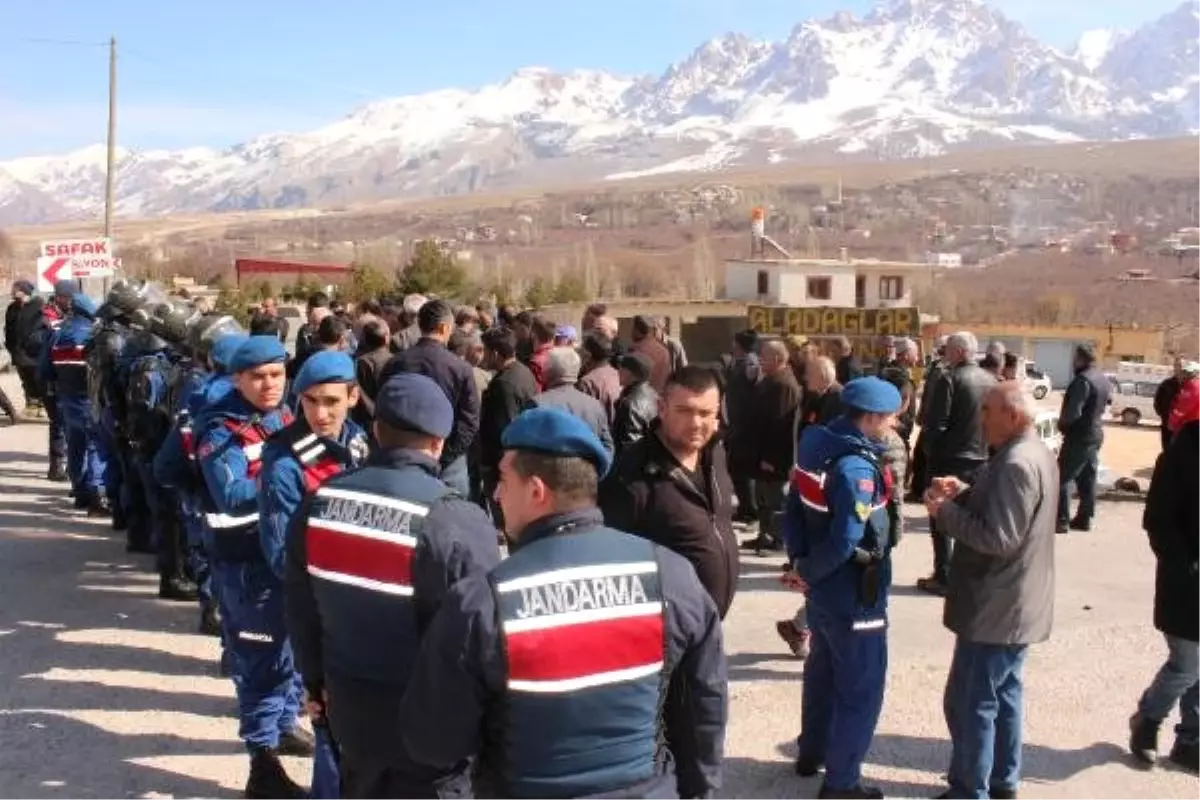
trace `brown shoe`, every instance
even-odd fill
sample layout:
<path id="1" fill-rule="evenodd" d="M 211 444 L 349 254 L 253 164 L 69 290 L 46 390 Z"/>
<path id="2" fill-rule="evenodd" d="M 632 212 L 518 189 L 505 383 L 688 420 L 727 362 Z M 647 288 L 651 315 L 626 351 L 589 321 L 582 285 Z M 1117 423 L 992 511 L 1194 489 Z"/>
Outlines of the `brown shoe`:
<path id="1" fill-rule="evenodd" d="M 916 585 L 919 590 L 936 596 L 945 597 L 947 592 L 947 586 L 935 577 L 918 579 Z"/>
<path id="2" fill-rule="evenodd" d="M 807 659 L 810 651 L 809 641 L 811 634 L 806 630 L 798 630 L 791 619 L 777 621 L 776 626 L 777 633 L 789 647 L 797 659 Z"/>

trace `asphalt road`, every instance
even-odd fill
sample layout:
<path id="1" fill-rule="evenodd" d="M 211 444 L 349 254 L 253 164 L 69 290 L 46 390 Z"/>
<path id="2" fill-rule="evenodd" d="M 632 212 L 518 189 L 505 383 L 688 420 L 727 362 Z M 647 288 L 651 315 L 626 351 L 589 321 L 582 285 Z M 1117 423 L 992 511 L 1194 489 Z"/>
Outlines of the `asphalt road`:
<path id="1" fill-rule="evenodd" d="M 62 486 L 45 483 L 44 424 L 0 429 L 0 773 L 0 797 L 112 797 L 237 796 L 248 768 L 237 735 L 231 684 L 216 675 L 217 643 L 194 633 L 195 609 L 158 600 L 149 557 L 126 555 L 121 535 L 71 509 Z M 1143 686 L 1155 672 L 1166 649 L 1150 624 L 1153 562 L 1138 523 L 1142 506 L 1131 503 L 1103 503 L 1096 532 L 1059 538 L 1056 625 L 1051 641 L 1032 650 L 1026 673 L 1025 797 L 1197 797 L 1197 779 L 1165 766 L 1150 774 L 1133 769 L 1125 753 L 1126 721 Z M 802 664 L 792 659 L 774 633 L 774 620 L 791 615 L 797 599 L 777 582 L 779 558 L 745 557 L 740 592 L 726 626 L 732 696 L 723 797 L 814 797 L 820 780 L 796 778 L 790 768 L 798 722 Z M 941 601 L 915 593 L 912 583 L 929 569 L 930 549 L 914 507 L 912 528 L 896 555 L 888 695 L 866 774 L 891 796 L 930 797 L 938 794 L 950 751 L 940 703 L 953 641 L 940 624 Z M 306 777 L 306 765 L 291 760 L 289 770 Z M 1164 750 L 1170 743 L 1170 726 L 1164 732 Z"/>

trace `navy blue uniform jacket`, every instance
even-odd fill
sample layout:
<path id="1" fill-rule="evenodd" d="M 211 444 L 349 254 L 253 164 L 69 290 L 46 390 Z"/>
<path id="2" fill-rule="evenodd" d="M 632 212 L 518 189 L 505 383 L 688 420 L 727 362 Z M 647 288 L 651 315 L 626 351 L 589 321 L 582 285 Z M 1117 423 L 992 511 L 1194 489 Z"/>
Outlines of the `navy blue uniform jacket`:
<path id="1" fill-rule="evenodd" d="M 374 452 L 366 465 L 330 478 L 305 499 L 287 532 L 287 551 L 284 568 L 288 626 L 298 667 L 311 693 L 328 690 L 330 722 L 342 746 L 356 756 L 403 770 L 416 783 L 432 781 L 453 771 L 411 769 L 401 747 L 401 730 L 422 725 L 396 713 L 414 661 L 420 637 L 455 582 L 467 575 L 483 575 L 500 562 L 495 529 L 479 507 L 454 493 L 437 479 L 438 465 L 431 456 L 410 449 Z"/>
<path id="2" fill-rule="evenodd" d="M 486 761 L 488 754 L 499 749 L 496 742 L 483 741 L 483 737 L 500 735 L 508 677 L 494 592 L 487 576 L 473 574 L 456 585 L 427 633 L 399 715 L 409 722 L 404 735 L 405 748 L 414 760 L 427 765 L 451 765 L 476 756 L 484 757 L 484 773 L 500 771 Z M 716 607 L 688 560 L 661 546 L 652 545 L 660 567 L 661 592 L 666 605 L 665 622 L 667 645 L 664 662 L 671 671 L 681 673 L 694 709 L 697 766 L 708 784 L 710 797 L 719 790 L 727 712 L 727 666 L 723 650 L 721 624 Z M 520 559 L 520 548 L 548 536 L 571 537 L 582 530 L 601 528 L 604 518 L 597 508 L 544 517 L 525 528 L 509 560 Z M 672 797 L 676 789 L 669 759 L 662 758 L 664 772 L 647 783 L 603 794 L 609 797 Z M 620 731 L 622 719 L 612 719 L 613 728 Z"/>

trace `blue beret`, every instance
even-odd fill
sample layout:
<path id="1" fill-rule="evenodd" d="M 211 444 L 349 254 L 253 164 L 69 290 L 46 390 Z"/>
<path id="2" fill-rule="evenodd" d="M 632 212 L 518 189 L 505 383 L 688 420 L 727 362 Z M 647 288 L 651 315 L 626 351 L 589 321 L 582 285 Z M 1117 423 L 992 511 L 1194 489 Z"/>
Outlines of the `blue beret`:
<path id="1" fill-rule="evenodd" d="M 293 383 L 293 391 L 298 394 L 313 386 L 328 383 L 352 383 L 356 379 L 354 363 L 350 356 L 343 352 L 334 350 L 324 350 L 309 356 L 304 362 Z"/>
<path id="2" fill-rule="evenodd" d="M 72 311 L 76 314 L 91 318 L 95 318 L 98 308 L 96 302 L 82 292 L 76 292 L 72 297 Z"/>
<path id="3" fill-rule="evenodd" d="M 403 372 L 390 377 L 378 393 L 375 400 L 376 419 L 396 428 L 411 430 L 442 439 L 447 438 L 453 429 L 454 410 L 444 390 L 429 377 L 416 373 Z"/>
<path id="4" fill-rule="evenodd" d="M 877 377 L 863 377 L 848 382 L 843 389 L 841 399 L 844 406 L 870 413 L 892 414 L 899 409 L 902 401 L 899 390 L 891 383 Z"/>
<path id="5" fill-rule="evenodd" d="M 228 370 L 229 365 L 238 349 L 248 341 L 248 336 L 240 334 L 227 334 L 218 338 L 212 345 L 210 349 L 210 356 L 212 360 L 219 368 Z"/>
<path id="6" fill-rule="evenodd" d="M 287 352 L 283 345 L 276 336 L 251 336 L 239 346 L 228 364 L 228 372 L 236 373 L 255 368 L 263 365 L 284 362 L 287 358 Z"/>
<path id="7" fill-rule="evenodd" d="M 580 457 L 591 461 L 596 468 L 599 478 L 604 478 L 611 465 L 611 456 L 590 427 L 579 418 L 557 408 L 537 407 L 522 413 L 505 428 L 502 437 L 503 449 L 528 450 L 554 455 Z"/>
<path id="8" fill-rule="evenodd" d="M 54 294 L 57 296 L 70 297 L 75 295 L 78 291 L 78 285 L 74 280 L 68 279 L 60 279 L 54 283 Z"/>

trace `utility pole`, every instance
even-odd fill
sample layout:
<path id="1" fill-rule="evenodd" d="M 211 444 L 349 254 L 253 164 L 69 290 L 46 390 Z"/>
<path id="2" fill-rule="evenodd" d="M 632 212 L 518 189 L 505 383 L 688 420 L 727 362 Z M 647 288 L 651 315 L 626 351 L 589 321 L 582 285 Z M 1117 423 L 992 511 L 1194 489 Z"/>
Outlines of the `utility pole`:
<path id="1" fill-rule="evenodd" d="M 104 235 L 111 240 L 113 233 L 113 224 L 116 150 L 116 96 L 117 74 L 117 45 L 115 36 L 110 38 L 109 49 L 109 84 L 106 170 Z M 109 278 L 103 278 L 103 293 L 107 295 L 109 284 Z"/>

